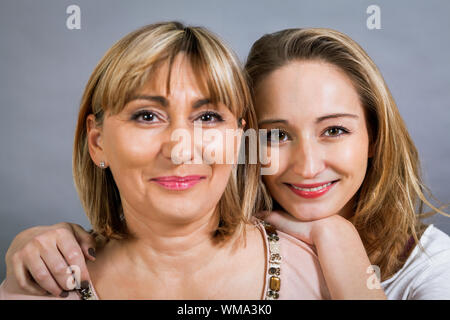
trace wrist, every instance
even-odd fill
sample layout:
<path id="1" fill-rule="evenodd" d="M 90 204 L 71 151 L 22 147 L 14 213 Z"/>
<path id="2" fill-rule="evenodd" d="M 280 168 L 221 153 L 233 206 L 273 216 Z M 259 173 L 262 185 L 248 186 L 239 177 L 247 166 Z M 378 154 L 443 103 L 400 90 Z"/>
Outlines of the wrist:
<path id="1" fill-rule="evenodd" d="M 338 215 L 332 215 L 332 216 L 319 220 L 312 230 L 311 232 L 311 236 L 314 243 L 319 243 L 325 241 L 332 241 L 337 238 L 341 238 L 348 235 L 353 232 L 357 233 L 357 231 L 352 223 L 346 219 Z"/>

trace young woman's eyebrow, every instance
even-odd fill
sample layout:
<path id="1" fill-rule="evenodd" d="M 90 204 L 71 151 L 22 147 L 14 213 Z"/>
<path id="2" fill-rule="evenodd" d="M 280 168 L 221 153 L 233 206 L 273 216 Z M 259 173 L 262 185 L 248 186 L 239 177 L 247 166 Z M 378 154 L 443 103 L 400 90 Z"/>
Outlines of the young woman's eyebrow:
<path id="1" fill-rule="evenodd" d="M 316 123 L 319 123 L 325 120 L 330 119 L 345 117 L 347 117 L 357 119 L 359 118 L 358 115 L 346 113 L 338 113 L 334 114 L 331 114 L 319 117 L 316 119 Z"/>
<path id="2" fill-rule="evenodd" d="M 258 122 L 258 125 L 269 124 L 280 123 L 284 124 L 288 124 L 288 121 L 283 119 L 264 119 L 266 120 L 262 120 Z"/>

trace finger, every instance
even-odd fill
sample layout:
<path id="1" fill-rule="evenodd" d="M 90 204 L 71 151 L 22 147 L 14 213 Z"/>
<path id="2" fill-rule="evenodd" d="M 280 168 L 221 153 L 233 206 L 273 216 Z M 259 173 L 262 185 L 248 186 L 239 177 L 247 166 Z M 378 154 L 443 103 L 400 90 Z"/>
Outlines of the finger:
<path id="1" fill-rule="evenodd" d="M 40 251 L 41 257 L 48 269 L 51 274 L 61 289 L 68 291 L 72 290 L 77 286 L 71 270 L 63 255 L 61 253 L 56 245 L 50 248 L 46 247 L 42 247 Z"/>
<path id="2" fill-rule="evenodd" d="M 37 284 L 35 282 L 22 263 L 15 265 L 11 274 L 7 276 L 7 280 L 10 280 L 10 277 L 14 277 L 13 281 L 8 281 L 8 283 L 14 283 L 13 292 L 17 292 L 21 294 L 28 294 L 32 295 L 41 296 L 47 295 L 47 291 L 45 290 Z"/>
<path id="3" fill-rule="evenodd" d="M 63 297 L 67 297 L 67 291 L 62 290 L 58 285 L 55 280 L 52 276 L 47 267 L 39 255 L 33 256 L 27 255 L 31 258 L 25 258 L 24 265 L 26 269 L 30 274 L 34 281 L 41 287 L 48 292 L 55 296 Z"/>
<path id="4" fill-rule="evenodd" d="M 95 261 L 95 252 L 96 244 L 95 239 L 90 233 L 83 229 L 80 225 L 76 224 L 70 224 L 74 232 L 75 237 L 80 245 L 82 251 L 86 258 L 90 259 L 91 261 Z"/>
<path id="5" fill-rule="evenodd" d="M 90 278 L 83 253 L 78 243 L 74 237 L 72 233 L 69 235 L 59 235 L 57 242 L 57 246 L 62 255 L 69 266 L 74 273 L 75 280 L 78 286 L 84 287 L 86 285 L 86 281 L 90 281 Z"/>

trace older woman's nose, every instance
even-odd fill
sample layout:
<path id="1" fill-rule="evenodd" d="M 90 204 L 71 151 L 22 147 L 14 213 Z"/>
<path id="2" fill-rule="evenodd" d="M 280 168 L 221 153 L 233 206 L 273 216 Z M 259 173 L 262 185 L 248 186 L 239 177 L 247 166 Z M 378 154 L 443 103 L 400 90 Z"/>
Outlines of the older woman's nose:
<path id="1" fill-rule="evenodd" d="M 167 133 L 167 135 L 162 144 L 162 153 L 164 157 L 171 160 L 176 165 L 180 164 L 189 163 L 202 163 L 202 150 L 201 145 L 199 147 L 199 141 L 201 143 L 201 139 L 195 139 L 194 132 L 186 127 L 175 127 Z"/>
<path id="2" fill-rule="evenodd" d="M 295 148 L 293 153 L 291 157 L 293 172 L 298 175 L 305 179 L 312 179 L 325 169 L 325 163 L 323 160 L 322 152 L 318 143 L 314 141 L 310 141 L 313 139 L 305 139 L 297 143 L 294 148 Z"/>

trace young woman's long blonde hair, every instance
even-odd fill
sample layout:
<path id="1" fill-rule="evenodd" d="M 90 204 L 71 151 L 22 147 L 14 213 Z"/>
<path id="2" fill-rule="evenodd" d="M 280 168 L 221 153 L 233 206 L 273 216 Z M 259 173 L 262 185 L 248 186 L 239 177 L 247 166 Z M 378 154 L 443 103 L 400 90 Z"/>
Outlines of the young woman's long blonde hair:
<path id="1" fill-rule="evenodd" d="M 114 114 L 122 110 L 130 96 L 143 85 L 162 63 L 169 63 L 169 67 L 179 53 L 185 54 L 196 73 L 198 83 L 212 103 L 224 103 L 237 118 L 244 118 L 247 128 L 257 129 L 256 117 L 246 79 L 242 71 L 242 67 L 232 51 L 214 34 L 202 27 L 187 27 L 178 22 L 167 22 L 145 26 L 127 35 L 110 48 L 95 68 L 87 84 L 82 98 L 75 135 L 73 158 L 73 174 L 76 187 L 84 209 L 92 225 L 94 231 L 103 241 L 112 238 L 121 239 L 129 236 L 125 221 L 121 218 L 123 213 L 119 191 L 109 168 L 101 169 L 91 160 L 88 149 L 86 123 L 88 115 L 95 114 L 97 125 L 101 126 L 107 112 Z M 255 204 L 260 195 L 259 165 L 247 163 L 238 164 L 230 178 L 229 182 L 217 206 L 219 224 L 214 235 L 223 238 L 232 235 L 237 230 L 242 230 L 243 223 L 247 222 L 257 208 Z M 170 79 L 158 79 L 167 82 L 168 90 Z"/>
<path id="2" fill-rule="evenodd" d="M 430 203 L 424 195 L 424 191 L 429 192 L 422 182 L 418 153 L 397 108 L 396 104 L 381 74 L 375 64 L 361 47 L 347 36 L 334 30 L 322 28 L 289 29 L 262 36 L 251 48 L 245 68 L 249 76 L 250 86 L 255 87 L 261 79 L 280 67 L 297 60 L 319 60 L 335 65 L 342 69 L 352 81 L 365 110 L 369 131 L 370 141 L 374 155 L 369 161 L 365 178 L 356 196 L 354 215 L 351 220 L 359 232 L 371 262 L 380 267 L 382 280 L 389 278 L 402 266 L 406 258 L 405 246 L 412 235 L 416 242 L 426 226 L 421 221 L 424 203 L 436 212 L 444 213 Z"/>

